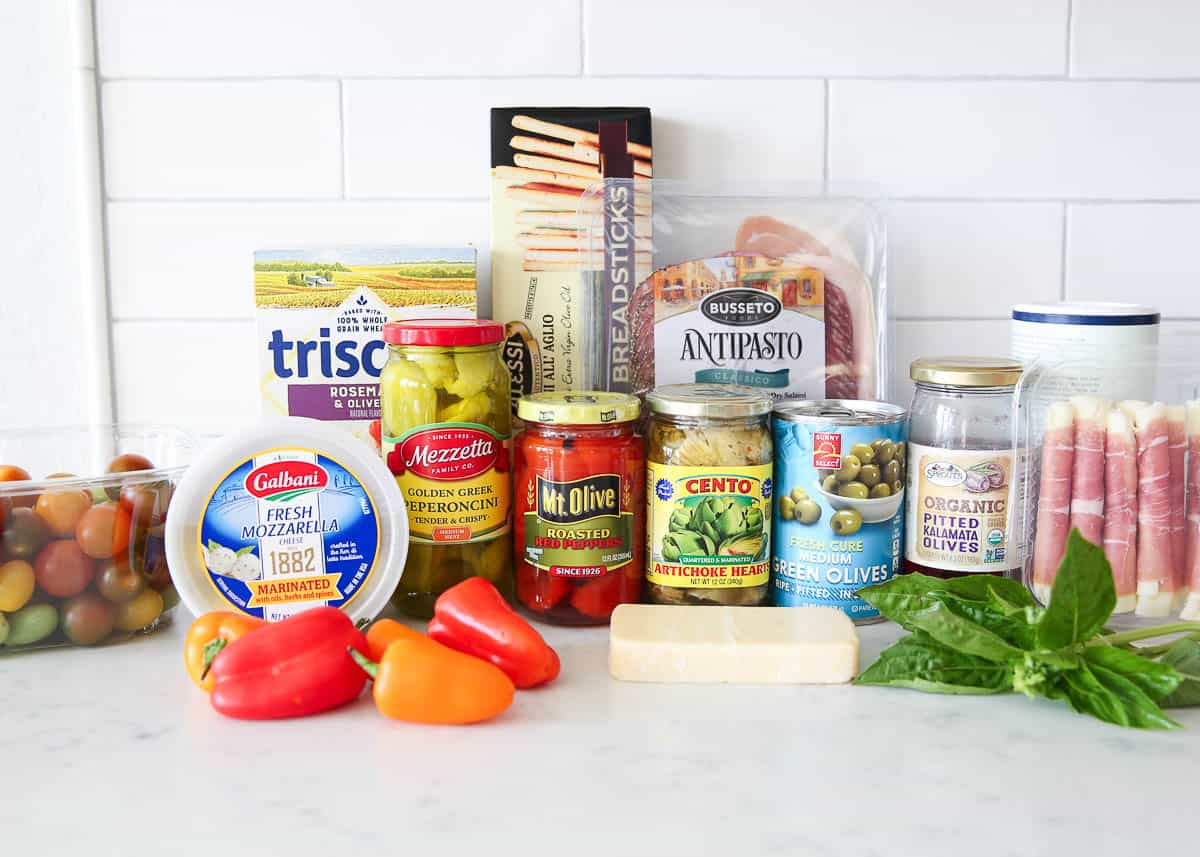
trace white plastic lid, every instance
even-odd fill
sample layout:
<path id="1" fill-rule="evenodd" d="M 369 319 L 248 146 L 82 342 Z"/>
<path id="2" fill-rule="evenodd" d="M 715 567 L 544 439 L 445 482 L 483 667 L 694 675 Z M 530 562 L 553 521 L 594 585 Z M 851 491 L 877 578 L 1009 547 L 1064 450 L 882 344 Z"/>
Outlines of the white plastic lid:
<path id="1" fill-rule="evenodd" d="M 1160 313 L 1156 308 L 1146 305 L 1110 302 L 1055 302 L 1051 303 L 1028 303 L 1015 305 L 1012 311 L 1012 320 L 1040 323 L 1087 325 L 1150 325 L 1160 323 Z"/>
<path id="2" fill-rule="evenodd" d="M 399 487 L 378 454 L 367 444 L 337 426 L 303 417 L 274 418 L 216 441 L 204 449 L 180 480 L 171 505 L 164 537 L 173 582 L 185 606 L 195 615 L 216 610 L 235 610 L 275 621 L 310 607 L 332 604 L 341 608 L 355 621 L 374 618 L 384 607 L 401 577 L 408 550 L 408 519 Z"/>

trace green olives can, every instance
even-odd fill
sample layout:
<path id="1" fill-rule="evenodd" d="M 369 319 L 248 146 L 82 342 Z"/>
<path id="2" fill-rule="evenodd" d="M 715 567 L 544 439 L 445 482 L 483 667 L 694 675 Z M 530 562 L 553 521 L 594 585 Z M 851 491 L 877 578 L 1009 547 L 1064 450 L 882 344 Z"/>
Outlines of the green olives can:
<path id="1" fill-rule="evenodd" d="M 770 578 L 771 603 L 776 606 L 827 606 L 842 610 L 858 625 L 882 620 L 878 610 L 857 596 L 858 589 L 890 580 L 899 572 L 902 556 L 907 454 L 906 434 L 907 414 L 903 407 L 881 402 L 831 399 L 777 403 L 772 412 L 772 427 L 775 455 L 773 477 L 773 545 Z"/>

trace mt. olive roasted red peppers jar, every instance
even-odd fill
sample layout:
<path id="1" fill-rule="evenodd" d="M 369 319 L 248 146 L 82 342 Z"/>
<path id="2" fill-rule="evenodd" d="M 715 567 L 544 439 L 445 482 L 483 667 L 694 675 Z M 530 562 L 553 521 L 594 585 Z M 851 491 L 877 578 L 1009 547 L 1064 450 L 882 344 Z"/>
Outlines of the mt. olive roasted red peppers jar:
<path id="1" fill-rule="evenodd" d="M 392 601 L 403 612 L 422 618 L 432 617 L 434 601 L 444 590 L 471 576 L 485 577 L 510 599 L 512 594 L 511 499 L 510 447 L 511 421 L 509 374 L 499 355 L 504 326 L 489 320 L 423 319 L 384 324 L 383 337 L 389 348 L 389 360 L 381 375 L 381 451 L 403 494 L 410 526 L 410 547 L 404 571 Z"/>
<path id="2" fill-rule="evenodd" d="M 645 458 L 641 439 L 634 434 L 640 404 L 635 397 L 620 393 L 584 392 L 528 394 L 518 402 L 518 415 L 526 426 L 515 442 L 515 550 L 518 600 L 537 617 L 552 623 L 573 625 L 606 624 L 615 606 L 638 602 L 643 578 Z"/>
<path id="3" fill-rule="evenodd" d="M 946 577 L 981 573 L 1017 578 L 1022 568 L 1022 551 L 1014 533 L 1014 480 L 1021 472 L 1019 452 L 1013 449 L 1011 426 L 1014 388 L 1022 373 L 1022 364 L 1007 358 L 927 357 L 912 362 L 910 373 L 916 387 L 910 413 L 908 451 L 899 450 L 907 460 L 907 475 L 904 571 Z"/>

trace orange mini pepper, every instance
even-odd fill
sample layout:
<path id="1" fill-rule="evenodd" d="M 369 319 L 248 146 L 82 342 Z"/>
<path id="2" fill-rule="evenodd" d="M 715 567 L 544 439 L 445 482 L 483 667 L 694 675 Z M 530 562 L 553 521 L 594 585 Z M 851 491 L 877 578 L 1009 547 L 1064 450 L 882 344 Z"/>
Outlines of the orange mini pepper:
<path id="1" fill-rule="evenodd" d="M 385 618 L 375 622 L 366 630 L 366 638 L 371 659 L 377 662 L 381 660 L 388 646 L 395 641 L 405 639 L 425 639 L 423 634 L 395 620 Z"/>
<path id="2" fill-rule="evenodd" d="M 192 623 L 186 635 L 184 657 L 187 671 L 193 682 L 203 691 L 211 693 L 216 679 L 210 672 L 213 659 L 230 643 L 266 624 L 263 620 L 241 613 L 229 611 L 218 611 L 202 615 Z"/>
<path id="3" fill-rule="evenodd" d="M 403 634 L 389 644 L 378 663 L 370 661 L 353 651 L 349 652 L 374 681 L 372 692 L 378 710 L 387 717 L 398 720 L 432 724 L 470 724 L 495 717 L 511 705 L 515 691 L 513 683 L 500 669 L 485 661 L 459 652 L 406 628 L 412 634 Z"/>

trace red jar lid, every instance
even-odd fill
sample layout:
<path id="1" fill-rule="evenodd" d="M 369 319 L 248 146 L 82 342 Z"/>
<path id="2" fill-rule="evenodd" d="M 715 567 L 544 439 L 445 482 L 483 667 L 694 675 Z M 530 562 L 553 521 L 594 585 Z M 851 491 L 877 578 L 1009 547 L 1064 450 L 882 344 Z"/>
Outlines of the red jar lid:
<path id="1" fill-rule="evenodd" d="M 396 345 L 431 346 L 439 347 L 478 346 L 498 343 L 503 339 L 504 327 L 500 322 L 480 319 L 412 319 L 384 324 L 382 337 L 386 343 Z"/>

